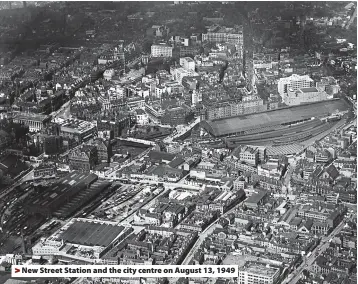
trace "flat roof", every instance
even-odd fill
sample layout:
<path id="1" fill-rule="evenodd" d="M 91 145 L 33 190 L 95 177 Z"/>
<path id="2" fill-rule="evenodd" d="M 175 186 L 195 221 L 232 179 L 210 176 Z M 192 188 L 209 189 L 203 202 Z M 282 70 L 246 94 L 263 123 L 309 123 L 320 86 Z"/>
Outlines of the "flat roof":
<path id="1" fill-rule="evenodd" d="M 45 120 L 50 118 L 50 116 L 48 115 L 38 114 L 30 113 L 18 112 L 20 113 L 16 113 L 14 119 L 29 120 L 35 121 L 42 122 Z"/>
<path id="2" fill-rule="evenodd" d="M 171 48 L 173 47 L 166 44 L 154 44 L 150 47 L 164 47 Z"/>
<path id="3" fill-rule="evenodd" d="M 111 224 L 106 223 L 98 221 L 90 221 L 76 220 L 58 237 L 70 243 L 91 246 L 97 246 L 106 247 L 112 243 L 125 228 L 125 227 L 119 225 Z"/>
<path id="4" fill-rule="evenodd" d="M 318 89 L 315 87 L 310 87 L 306 88 L 301 88 L 300 91 L 304 93 L 313 92 L 318 92 Z"/>
<path id="5" fill-rule="evenodd" d="M 254 203 L 256 204 L 260 202 L 264 197 L 267 193 L 268 192 L 262 191 L 257 192 L 259 193 L 255 193 L 248 198 L 245 202 L 248 203 Z"/>
<path id="6" fill-rule="evenodd" d="M 89 122 L 81 120 L 75 119 L 68 119 L 70 120 L 66 120 L 60 127 L 61 127 L 61 131 L 71 132 L 84 132 L 90 129 L 94 128 L 94 126 Z"/>
<path id="7" fill-rule="evenodd" d="M 152 150 L 148 153 L 148 157 L 152 160 L 156 160 L 160 161 L 164 160 L 171 161 L 175 158 L 175 154 L 167 153 L 168 152 L 164 152 Z"/>
<path id="8" fill-rule="evenodd" d="M 243 26 L 239 26 L 231 27 L 220 26 L 216 25 L 217 26 L 213 26 L 208 29 L 207 34 L 218 33 L 236 34 L 244 32 L 243 31 Z"/>
<path id="9" fill-rule="evenodd" d="M 313 117 L 321 117 L 333 113 L 337 110 L 340 111 L 344 111 L 348 109 L 348 105 L 344 100 L 338 99 L 325 101 L 307 104 L 303 104 L 295 106 L 263 112 L 254 114 L 244 115 L 212 121 L 207 121 L 201 122 L 201 125 L 214 136 L 222 136 L 249 130 L 292 122 Z"/>
<path id="10" fill-rule="evenodd" d="M 185 60 L 189 62 L 194 62 L 194 60 L 190 57 L 184 57 Z"/>
<path id="11" fill-rule="evenodd" d="M 257 275 L 263 275 L 267 277 L 273 277 L 279 270 L 279 268 L 272 267 L 266 266 L 262 264 L 255 263 L 251 263 L 246 267 L 241 269 L 249 273 Z"/>

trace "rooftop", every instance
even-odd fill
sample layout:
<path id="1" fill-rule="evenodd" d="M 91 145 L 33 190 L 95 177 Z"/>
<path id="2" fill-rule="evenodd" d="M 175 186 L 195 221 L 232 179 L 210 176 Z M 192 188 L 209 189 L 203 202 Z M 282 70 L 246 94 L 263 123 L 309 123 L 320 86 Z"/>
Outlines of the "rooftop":
<path id="1" fill-rule="evenodd" d="M 189 62 L 195 62 L 192 58 L 188 57 L 184 57 L 185 60 Z"/>
<path id="2" fill-rule="evenodd" d="M 279 268 L 272 267 L 266 266 L 262 264 L 252 263 L 251 263 L 245 267 L 241 268 L 241 270 L 242 270 L 249 273 L 259 275 L 263 275 L 267 277 L 272 277 L 277 273 L 279 272 Z"/>
<path id="3" fill-rule="evenodd" d="M 150 151 L 148 155 L 151 160 L 156 160 L 160 162 L 164 160 L 167 161 L 172 161 L 175 157 L 175 155 L 170 153 L 156 151 L 152 150 L 153 151 Z"/>
<path id="4" fill-rule="evenodd" d="M 23 120 L 30 120 L 34 121 L 43 122 L 45 120 L 50 118 L 51 117 L 47 115 L 31 113 L 19 112 L 20 113 L 16 113 L 14 119 Z"/>
<path id="5" fill-rule="evenodd" d="M 106 247 L 112 243 L 120 234 L 124 229 L 124 227 L 119 225 L 114 224 L 109 224 L 108 222 L 94 221 L 75 220 L 60 236 L 60 238 L 70 243 L 83 245 L 94 246 L 99 246 Z"/>
<path id="6" fill-rule="evenodd" d="M 53 208 L 53 204 L 56 200 L 60 199 L 64 199 L 66 196 L 72 192 L 75 192 L 75 188 L 81 187 L 85 187 L 90 184 L 98 178 L 95 174 L 89 174 L 74 172 L 67 175 L 63 178 L 57 183 L 51 186 L 45 193 L 41 192 L 40 194 L 34 196 L 32 199 L 28 200 L 28 204 L 31 206 L 36 206 Z"/>
<path id="7" fill-rule="evenodd" d="M 64 130 L 68 132 L 83 132 L 93 128 L 93 125 L 89 122 L 81 120 L 75 119 L 70 119 L 66 121 L 61 125 L 61 129 L 62 131 Z"/>
<path id="8" fill-rule="evenodd" d="M 243 31 L 243 27 L 241 26 L 236 26 L 233 28 L 224 27 L 218 26 L 213 26 L 208 29 L 208 33 L 226 33 L 231 34 L 242 33 Z"/>
<path id="9" fill-rule="evenodd" d="M 259 191 L 259 192 L 252 195 L 246 200 L 246 203 L 254 203 L 256 204 L 260 202 L 264 197 L 267 193 L 264 191 Z"/>
<path id="10" fill-rule="evenodd" d="M 173 47 L 166 44 L 153 44 L 152 47 L 157 47 L 161 48 L 164 47 L 168 48 L 172 48 Z"/>
<path id="11" fill-rule="evenodd" d="M 247 146 L 243 146 L 245 147 L 241 148 L 241 153 L 245 153 L 246 152 L 252 154 L 254 154 L 257 150 L 258 149 L 253 147 Z"/>
<path id="12" fill-rule="evenodd" d="M 313 117 L 317 117 L 326 116 L 327 114 L 331 114 L 337 110 L 342 111 L 347 110 L 348 106 L 347 103 L 342 100 L 334 99 L 336 100 L 331 100 L 307 104 L 305 104 L 268 111 L 254 114 L 244 115 L 212 121 L 208 121 L 202 122 L 204 128 L 205 128 L 212 134 L 216 136 L 225 135 L 255 129 L 296 121 Z"/>
<path id="13" fill-rule="evenodd" d="M 304 93 L 317 92 L 318 92 L 318 89 L 315 87 L 311 87 L 307 88 L 301 88 L 300 91 Z"/>

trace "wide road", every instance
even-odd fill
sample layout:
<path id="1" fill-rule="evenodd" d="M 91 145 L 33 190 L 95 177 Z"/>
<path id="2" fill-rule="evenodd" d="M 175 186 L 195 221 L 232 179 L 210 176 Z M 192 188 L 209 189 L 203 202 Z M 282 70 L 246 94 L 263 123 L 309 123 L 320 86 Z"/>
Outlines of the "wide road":
<path id="1" fill-rule="evenodd" d="M 134 182 L 138 182 L 140 183 L 158 185 L 160 182 L 166 188 L 174 189 L 177 188 L 181 188 L 190 190 L 199 191 L 203 190 L 205 187 L 205 185 L 201 186 L 203 187 L 192 185 L 186 184 L 182 182 L 183 178 L 182 179 L 175 183 L 173 182 L 164 182 L 148 180 L 135 180 L 130 179 L 130 181 Z"/>
<path id="2" fill-rule="evenodd" d="M 192 259 L 197 250 L 201 245 L 208 235 L 212 234 L 216 227 L 217 222 L 219 221 L 221 217 L 224 217 L 235 211 L 236 209 L 242 202 L 241 202 L 237 204 L 231 209 L 222 215 L 216 220 L 207 227 L 204 231 L 199 234 L 199 237 L 193 246 L 188 253 L 186 257 L 181 264 L 182 265 L 188 265 Z"/>
<path id="3" fill-rule="evenodd" d="M 152 148 L 149 148 L 137 156 L 133 159 L 129 159 L 125 161 L 121 164 L 107 171 L 104 176 L 101 176 L 101 178 L 110 179 L 108 180 L 113 180 L 117 179 L 117 172 L 126 167 L 128 167 L 134 163 L 138 160 L 146 155 L 152 150 L 153 150 L 153 146 Z"/>
<path id="4" fill-rule="evenodd" d="M 199 123 L 200 123 L 200 117 L 198 117 L 191 123 L 189 125 L 185 126 L 179 130 L 178 131 L 176 134 L 172 134 L 167 137 L 164 139 L 163 140 L 164 143 L 169 143 L 173 142 L 174 139 L 178 138 L 183 135 L 187 132 L 189 131 L 195 126 Z"/>
<path id="5" fill-rule="evenodd" d="M 289 159 L 289 165 L 286 173 L 284 177 L 283 183 L 283 187 L 281 189 L 282 193 L 285 193 L 287 189 L 289 190 L 291 189 L 290 182 L 292 175 L 296 166 L 297 162 L 295 158 L 291 159 Z"/>
<path id="6" fill-rule="evenodd" d="M 58 118 L 67 119 L 71 117 L 70 108 L 70 101 L 68 101 L 58 110 L 52 113 L 51 116 L 54 118 Z"/>
<path id="7" fill-rule="evenodd" d="M 121 220 L 120 219 L 119 224 L 130 224 L 134 221 L 134 217 L 135 213 L 137 213 L 140 209 L 145 208 L 143 209 L 148 209 L 154 206 L 155 203 L 157 199 L 164 195 L 167 191 L 168 190 L 163 189 L 162 191 L 151 200 L 148 203 L 144 204 L 136 209 L 136 210 L 132 212 L 127 216 Z"/>
<path id="8" fill-rule="evenodd" d="M 295 284 L 300 280 L 302 272 L 305 269 L 310 269 L 315 261 L 317 257 L 316 254 L 318 252 L 325 251 L 329 246 L 329 240 L 335 236 L 342 230 L 344 226 L 344 222 L 342 222 L 327 236 L 322 238 L 321 243 L 313 250 L 311 255 L 307 258 L 305 258 L 303 263 L 291 274 L 281 283 L 284 284 Z"/>

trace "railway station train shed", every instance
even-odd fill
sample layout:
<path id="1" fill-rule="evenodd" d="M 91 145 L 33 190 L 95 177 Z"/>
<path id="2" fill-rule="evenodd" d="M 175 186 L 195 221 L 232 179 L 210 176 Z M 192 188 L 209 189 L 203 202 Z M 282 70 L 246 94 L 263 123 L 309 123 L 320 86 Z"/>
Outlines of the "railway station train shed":
<path id="1" fill-rule="evenodd" d="M 310 120 L 314 117 L 319 118 L 328 116 L 336 112 L 342 112 L 348 110 L 348 105 L 344 100 L 338 99 L 324 101 L 315 103 L 305 104 L 252 114 L 210 121 L 205 121 L 201 122 L 201 126 L 214 137 L 224 137 L 236 135 L 247 135 L 253 133 L 261 133 L 287 126 L 293 124 Z"/>

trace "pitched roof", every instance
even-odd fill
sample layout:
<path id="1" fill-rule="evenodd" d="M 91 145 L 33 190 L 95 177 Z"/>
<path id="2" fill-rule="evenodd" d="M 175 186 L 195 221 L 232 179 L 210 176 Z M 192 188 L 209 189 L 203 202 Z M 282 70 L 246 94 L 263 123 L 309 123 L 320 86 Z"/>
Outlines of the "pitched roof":
<path id="1" fill-rule="evenodd" d="M 300 228 L 304 227 L 309 230 L 310 230 L 313 224 L 313 221 L 310 219 L 307 220 L 303 223 L 301 224 Z"/>
<path id="2" fill-rule="evenodd" d="M 167 176 L 172 177 L 176 176 L 177 177 L 182 175 L 183 171 L 179 169 L 174 169 L 165 165 L 160 165 L 156 167 L 155 167 L 150 171 L 148 171 L 148 174 L 151 174 L 156 175 L 162 177 Z"/>
<path id="3" fill-rule="evenodd" d="M 160 162 L 164 160 L 168 161 L 172 161 L 175 157 L 175 155 L 173 154 L 168 153 L 164 152 L 157 151 L 151 150 L 148 155 L 150 159 L 156 161 L 160 161 Z"/>
<path id="4" fill-rule="evenodd" d="M 253 203 L 257 204 L 266 196 L 267 192 L 263 191 L 259 191 L 258 193 L 255 193 L 249 197 L 246 201 L 246 203 Z"/>
<path id="5" fill-rule="evenodd" d="M 177 168 L 180 165 L 184 163 L 186 161 L 180 156 L 176 157 L 175 159 L 168 163 L 168 167 L 169 166 L 173 168 Z"/>
<path id="6" fill-rule="evenodd" d="M 339 172 L 336 167 L 332 164 L 330 166 L 325 169 L 325 173 L 326 171 L 332 179 L 336 179 L 339 175 Z"/>
<path id="7" fill-rule="evenodd" d="M 292 226 L 299 226 L 301 224 L 302 220 L 301 218 L 297 217 L 294 218 L 288 223 Z"/>

